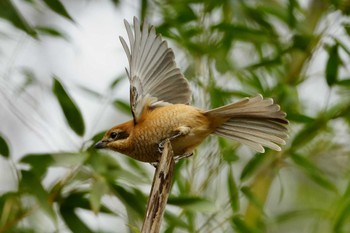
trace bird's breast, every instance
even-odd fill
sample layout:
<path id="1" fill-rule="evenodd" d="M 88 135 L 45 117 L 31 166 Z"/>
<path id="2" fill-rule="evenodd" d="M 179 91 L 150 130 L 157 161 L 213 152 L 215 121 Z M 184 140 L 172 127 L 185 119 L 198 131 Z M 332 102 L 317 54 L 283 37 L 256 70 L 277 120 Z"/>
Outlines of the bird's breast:
<path id="1" fill-rule="evenodd" d="M 172 144 L 174 155 L 181 155 L 185 153 L 189 150 L 193 150 L 211 131 L 209 128 L 209 120 L 201 113 L 203 112 L 195 107 L 179 104 L 160 107 L 145 113 L 141 116 L 140 120 L 134 128 L 131 136 L 132 138 L 133 153 L 132 157 L 145 162 L 154 162 L 158 160 L 160 155 L 158 148 L 160 142 L 175 135 L 180 127 L 189 127 L 189 131 L 186 135 L 180 136 L 172 141 Z"/>

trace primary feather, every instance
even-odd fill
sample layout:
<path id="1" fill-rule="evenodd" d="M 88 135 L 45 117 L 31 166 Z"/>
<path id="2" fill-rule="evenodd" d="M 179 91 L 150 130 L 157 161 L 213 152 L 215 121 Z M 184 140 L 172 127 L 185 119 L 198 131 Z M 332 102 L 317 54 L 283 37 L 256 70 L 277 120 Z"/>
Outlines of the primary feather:
<path id="1" fill-rule="evenodd" d="M 127 56 L 129 63 L 129 67 L 127 73 L 130 83 L 130 104 L 136 123 L 144 108 L 146 103 L 151 103 L 147 98 L 152 98 L 151 104 L 155 105 L 155 103 L 166 102 L 173 104 L 188 104 L 191 100 L 191 91 L 188 83 L 176 65 L 173 51 L 168 46 L 166 42 L 160 36 L 156 34 L 154 27 L 150 26 L 145 22 L 142 26 L 142 31 L 138 20 L 134 17 L 133 26 L 133 30 L 127 20 L 124 21 L 129 40 L 130 48 L 127 44 L 124 38 L 120 37 L 121 42 Z"/>

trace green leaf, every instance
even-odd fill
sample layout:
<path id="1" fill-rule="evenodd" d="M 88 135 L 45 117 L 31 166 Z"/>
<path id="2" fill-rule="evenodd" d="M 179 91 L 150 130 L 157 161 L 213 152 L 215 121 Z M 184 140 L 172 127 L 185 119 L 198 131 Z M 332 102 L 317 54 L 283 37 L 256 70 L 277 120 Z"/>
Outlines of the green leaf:
<path id="1" fill-rule="evenodd" d="M 121 81 L 123 81 L 126 77 L 126 76 L 123 72 L 123 74 L 118 75 L 113 81 L 110 85 L 110 88 L 113 89 L 119 85 Z"/>
<path id="2" fill-rule="evenodd" d="M 1 0 L 0 3 L 0 17 L 1 17 L 7 20 L 19 29 L 25 32 L 34 38 L 37 38 L 37 34 L 35 30 L 31 27 L 18 10 L 11 0 Z"/>
<path id="3" fill-rule="evenodd" d="M 25 156 L 19 161 L 30 165 L 32 169 L 31 169 L 38 177 L 42 177 L 46 172 L 53 162 L 54 161 L 50 154 L 30 154 Z"/>
<path id="4" fill-rule="evenodd" d="M 232 223 L 233 227 L 238 231 L 236 232 L 243 233 L 257 233 L 258 231 L 253 229 L 248 226 L 240 216 L 234 216 L 232 219 Z"/>
<path id="5" fill-rule="evenodd" d="M 251 160 L 247 163 L 245 167 L 244 167 L 240 177 L 241 180 L 244 180 L 250 177 L 256 170 L 265 160 L 267 156 L 267 155 L 262 154 L 258 154 L 254 156 L 253 156 Z"/>
<path id="6" fill-rule="evenodd" d="M 324 119 L 320 118 L 321 119 L 315 119 L 315 121 L 307 124 L 296 134 L 292 142 L 292 144 L 291 148 L 293 148 L 293 150 L 297 150 L 298 148 L 303 146 L 311 141 L 314 137 L 318 135 L 322 129 L 324 129 L 326 125 Z"/>
<path id="7" fill-rule="evenodd" d="M 232 171 L 232 169 L 230 166 L 227 182 L 228 191 L 230 200 L 231 208 L 234 214 L 236 212 L 240 209 L 239 195 L 239 191 L 235 181 L 234 178 Z"/>
<path id="8" fill-rule="evenodd" d="M 74 208 L 67 207 L 65 206 L 61 206 L 60 209 L 61 216 L 65 223 L 72 232 L 91 233 L 89 232 L 93 233 L 93 232 L 77 215 Z"/>
<path id="9" fill-rule="evenodd" d="M 321 170 L 305 157 L 297 154 L 292 154 L 291 159 L 298 165 L 308 174 L 310 179 L 311 179 L 316 183 L 325 188 L 331 191 L 337 191 L 337 187 L 329 180 Z"/>
<path id="10" fill-rule="evenodd" d="M 257 43 L 261 43 L 272 42 L 273 38 L 270 37 L 272 36 L 268 34 L 264 31 L 259 29 L 250 28 L 246 26 L 230 24 L 228 23 L 220 23 L 212 27 L 212 31 L 216 31 L 216 30 L 227 33 L 228 32 L 232 34 L 232 40 L 237 40 L 247 42 Z"/>
<path id="11" fill-rule="evenodd" d="M 53 37 L 63 38 L 63 39 L 67 40 L 67 35 L 66 35 L 60 31 L 52 27 L 35 27 L 35 28 L 38 32 L 39 33 L 43 35 L 45 35 Z"/>
<path id="12" fill-rule="evenodd" d="M 43 176 L 46 172 L 49 167 L 55 167 L 53 166 L 64 167 L 71 167 L 81 165 L 87 159 L 88 155 L 87 153 L 58 153 L 54 154 L 54 153 L 50 154 L 46 153 L 48 154 L 29 154 L 24 156 L 20 161 L 21 163 L 25 163 L 30 165 L 31 166 L 31 170 L 39 177 Z"/>
<path id="13" fill-rule="evenodd" d="M 129 115 L 131 114 L 131 112 L 130 107 L 128 102 L 118 99 L 114 101 L 113 104 L 116 109 L 120 110 L 125 113 Z"/>
<path id="14" fill-rule="evenodd" d="M 343 204 L 342 207 L 342 209 L 340 210 L 336 220 L 333 228 L 335 233 L 344 233 L 348 231 L 346 230 L 349 230 L 350 223 L 349 225 L 350 219 L 350 199 L 348 202 Z M 347 229 L 346 227 L 347 225 Z"/>
<path id="15" fill-rule="evenodd" d="M 74 21 L 67 11 L 62 3 L 58 0 L 43 0 L 48 7 L 55 12 L 60 15 L 74 22 Z"/>
<path id="16" fill-rule="evenodd" d="M 344 80 L 340 80 L 335 83 L 337 85 L 349 88 L 350 86 L 350 79 L 342 79 Z"/>
<path id="17" fill-rule="evenodd" d="M 301 123 L 311 123 L 315 121 L 315 119 L 311 117 L 300 113 L 294 112 L 288 112 L 288 116 L 287 116 L 289 121 L 291 121 Z"/>
<path id="18" fill-rule="evenodd" d="M 54 211 L 53 206 L 48 193 L 46 191 L 42 185 L 41 182 L 35 173 L 31 171 L 23 171 L 22 169 L 21 173 L 20 190 L 24 192 L 32 194 L 36 199 L 38 203 L 40 206 L 52 220 L 56 221 L 56 215 Z"/>
<path id="19" fill-rule="evenodd" d="M 0 135 L 0 155 L 5 156 L 3 157 L 8 158 L 10 155 L 10 150 L 8 145 L 5 139 Z"/>
<path id="20" fill-rule="evenodd" d="M 259 201 L 249 187 L 245 186 L 241 188 L 241 191 L 248 200 L 257 207 L 261 209 L 263 208 L 263 206 L 260 200 Z"/>
<path id="21" fill-rule="evenodd" d="M 338 44 L 336 44 L 332 46 L 329 51 L 329 57 L 326 66 L 326 80 L 328 85 L 330 86 L 334 85 L 337 81 L 338 77 L 338 72 L 341 61 L 338 52 Z"/>
<path id="22" fill-rule="evenodd" d="M 180 228 L 180 227 L 185 229 L 188 228 L 188 224 L 177 215 L 174 214 L 169 211 L 165 211 L 164 215 L 164 219 L 165 219 L 169 228 L 173 227 Z"/>
<path id="23" fill-rule="evenodd" d="M 61 83 L 55 78 L 54 79 L 53 91 L 58 100 L 62 110 L 69 125 L 74 132 L 80 136 L 83 136 L 85 129 L 83 118 L 80 111 L 72 100 L 66 92 Z"/>
<path id="24" fill-rule="evenodd" d="M 178 197 L 169 197 L 168 202 L 168 204 L 177 206 L 182 208 L 186 210 L 198 212 L 213 212 L 217 210 L 217 208 L 213 202 L 209 200 L 200 197 L 186 196 L 180 196 Z"/>
<path id="25" fill-rule="evenodd" d="M 141 10 L 140 8 L 141 12 L 140 13 L 141 19 L 143 22 L 146 18 L 146 17 L 148 6 L 149 1 L 147 0 L 141 0 Z"/>
<path id="26" fill-rule="evenodd" d="M 230 142 L 226 139 L 222 138 L 218 138 L 218 140 L 220 148 L 220 153 L 225 161 L 229 163 L 232 163 L 239 160 L 239 156 L 235 153 L 235 147 L 232 146 L 232 142 Z"/>
<path id="27" fill-rule="evenodd" d="M 118 197 L 121 202 L 123 203 L 126 208 L 132 210 L 136 213 L 138 217 L 143 217 L 145 212 L 147 200 L 144 195 L 139 191 L 135 189 L 130 190 L 132 191 L 127 190 L 123 187 L 121 185 L 115 184 L 111 184 L 110 186 Z"/>
<path id="28" fill-rule="evenodd" d="M 99 212 L 101 204 L 101 199 L 103 195 L 107 193 L 108 189 L 108 186 L 105 181 L 101 178 L 92 184 L 92 185 L 90 193 L 90 197 L 89 202 L 90 200 L 91 207 L 94 213 L 96 214 Z"/>

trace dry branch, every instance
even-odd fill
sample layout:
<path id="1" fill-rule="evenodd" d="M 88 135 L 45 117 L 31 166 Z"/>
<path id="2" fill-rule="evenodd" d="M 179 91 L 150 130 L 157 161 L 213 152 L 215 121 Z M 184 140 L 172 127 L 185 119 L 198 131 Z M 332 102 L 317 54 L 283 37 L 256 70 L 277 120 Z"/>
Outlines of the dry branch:
<path id="1" fill-rule="evenodd" d="M 170 141 L 168 139 L 164 145 L 164 149 L 159 163 L 156 169 L 148 202 L 147 207 L 146 214 L 142 228 L 141 233 L 158 233 L 160 229 L 163 216 L 165 208 L 169 195 L 172 182 L 173 172 L 174 167 L 175 163 L 173 157 L 173 153 Z"/>

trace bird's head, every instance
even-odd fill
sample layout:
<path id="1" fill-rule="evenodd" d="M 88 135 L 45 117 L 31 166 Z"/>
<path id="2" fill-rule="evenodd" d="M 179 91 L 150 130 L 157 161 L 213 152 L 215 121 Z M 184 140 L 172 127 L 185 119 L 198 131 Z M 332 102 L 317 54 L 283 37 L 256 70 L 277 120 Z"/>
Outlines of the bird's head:
<path id="1" fill-rule="evenodd" d="M 132 121 L 115 126 L 106 132 L 102 139 L 93 146 L 97 149 L 109 149 L 117 151 L 122 152 L 125 150 L 126 145 L 132 129 L 133 125 Z"/>

